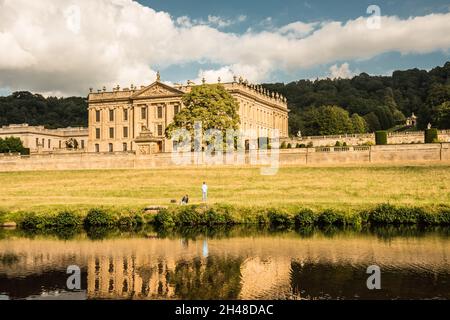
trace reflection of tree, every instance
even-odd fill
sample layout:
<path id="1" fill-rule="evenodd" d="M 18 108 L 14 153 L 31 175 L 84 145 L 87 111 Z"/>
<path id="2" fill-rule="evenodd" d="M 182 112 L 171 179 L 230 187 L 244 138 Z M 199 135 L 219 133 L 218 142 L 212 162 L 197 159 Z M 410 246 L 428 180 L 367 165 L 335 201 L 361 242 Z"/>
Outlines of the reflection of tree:
<path id="1" fill-rule="evenodd" d="M 450 296 L 450 291 L 448 287 L 450 280 L 450 272 L 446 270 L 433 271 L 420 268 L 408 267 L 386 267 L 382 268 L 381 279 L 381 290 L 368 290 L 366 284 L 367 279 L 370 275 L 366 273 L 366 267 L 372 264 L 370 261 L 362 265 L 356 265 L 344 263 L 314 262 L 307 262 L 301 263 L 294 260 L 291 264 L 290 277 L 292 292 L 295 296 L 299 296 L 306 299 L 419 299 L 442 298 L 448 299 Z"/>
<path id="2" fill-rule="evenodd" d="M 137 268 L 137 274 L 141 277 L 142 281 L 142 284 L 141 293 L 144 297 L 148 296 L 150 292 L 150 288 L 149 284 L 154 272 L 155 272 L 155 268 L 147 266 L 144 266 Z"/>
<path id="3" fill-rule="evenodd" d="M 0 265 L 4 265 L 10 267 L 15 264 L 19 262 L 20 258 L 17 254 L 11 253 L 2 253 L 4 254 L 0 254 Z"/>
<path id="4" fill-rule="evenodd" d="M 196 258 L 190 261 L 182 260 L 177 262 L 175 270 L 169 273 L 169 281 L 171 285 L 175 286 L 175 295 L 182 299 L 195 299 L 199 300 L 206 299 L 237 299 L 241 290 L 241 276 L 240 269 L 243 261 L 242 258 L 225 258 L 214 256 L 210 256 L 204 260 L 200 258 Z"/>

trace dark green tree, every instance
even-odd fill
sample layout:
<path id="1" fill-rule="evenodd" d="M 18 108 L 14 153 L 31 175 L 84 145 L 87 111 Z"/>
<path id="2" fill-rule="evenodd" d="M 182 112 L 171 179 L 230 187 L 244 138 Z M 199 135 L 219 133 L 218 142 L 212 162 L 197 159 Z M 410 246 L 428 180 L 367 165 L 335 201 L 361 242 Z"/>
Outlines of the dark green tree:
<path id="1" fill-rule="evenodd" d="M 438 129 L 446 129 L 450 128 L 450 101 L 447 101 L 433 108 L 432 121 Z"/>
<path id="2" fill-rule="evenodd" d="M 364 116 L 364 118 L 367 124 L 369 133 L 370 132 L 374 132 L 380 130 L 381 130 L 381 125 L 377 116 L 374 112 L 372 112 Z"/>
<path id="3" fill-rule="evenodd" d="M 318 108 L 311 108 L 304 112 L 303 116 L 303 125 L 307 134 L 316 132 L 320 135 L 331 135 L 338 134 L 353 133 L 354 131 L 352 122 L 347 111 L 339 107 L 335 106 L 322 106 Z"/>
<path id="4" fill-rule="evenodd" d="M 203 130 L 216 129 L 221 130 L 225 138 L 226 129 L 238 129 L 240 121 L 238 112 L 239 104 L 224 87 L 223 85 L 213 85 L 206 84 L 194 87 L 191 91 L 183 96 L 182 100 L 185 107 L 174 117 L 174 121 L 166 128 L 166 136 L 170 138 L 175 130 L 184 128 L 193 134 L 195 122 L 202 121 Z"/>
<path id="5" fill-rule="evenodd" d="M 0 153 L 14 153 L 29 154 L 29 149 L 25 148 L 24 147 L 22 142 L 20 138 L 12 137 L 8 137 L 4 139 L 0 137 Z"/>
<path id="6" fill-rule="evenodd" d="M 368 131 L 368 127 L 366 122 L 364 118 L 355 113 L 354 113 L 351 118 L 353 129 L 353 133 L 365 133 Z"/>

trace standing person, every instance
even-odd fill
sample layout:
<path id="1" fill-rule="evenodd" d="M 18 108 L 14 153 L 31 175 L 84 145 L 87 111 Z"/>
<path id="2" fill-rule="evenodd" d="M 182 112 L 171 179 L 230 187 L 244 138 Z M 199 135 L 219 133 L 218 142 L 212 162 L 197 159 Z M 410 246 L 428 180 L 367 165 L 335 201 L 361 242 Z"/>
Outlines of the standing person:
<path id="1" fill-rule="evenodd" d="M 205 203 L 207 201 L 207 197 L 208 187 L 206 183 L 207 182 L 203 182 L 202 189 L 202 199 Z"/>

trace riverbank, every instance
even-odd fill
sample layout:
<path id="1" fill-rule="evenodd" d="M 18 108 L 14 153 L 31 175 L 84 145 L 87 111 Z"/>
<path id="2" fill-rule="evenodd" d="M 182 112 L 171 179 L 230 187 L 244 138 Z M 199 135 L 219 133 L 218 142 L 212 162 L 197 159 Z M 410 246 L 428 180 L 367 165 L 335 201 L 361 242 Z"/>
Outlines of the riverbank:
<path id="1" fill-rule="evenodd" d="M 26 230 L 76 229 L 82 228 L 86 229 L 100 227 L 122 227 L 131 228 L 144 225 L 153 225 L 157 227 L 166 229 L 178 227 L 253 225 L 281 228 L 313 226 L 325 227 L 330 226 L 349 226 L 384 225 L 423 225 L 427 226 L 450 225 L 450 206 L 444 204 L 427 207 L 415 207 L 397 206 L 390 204 L 382 204 L 362 210 L 347 210 L 327 209 L 319 211 L 315 211 L 308 208 L 297 208 L 291 207 L 287 209 L 254 207 L 254 208 L 218 204 L 216 205 L 202 205 L 174 206 L 157 210 L 145 211 L 119 211 L 103 208 L 94 208 L 87 211 L 71 211 L 65 210 L 52 214 L 29 212 L 0 213 L 0 224 L 13 222 L 20 228 Z"/>

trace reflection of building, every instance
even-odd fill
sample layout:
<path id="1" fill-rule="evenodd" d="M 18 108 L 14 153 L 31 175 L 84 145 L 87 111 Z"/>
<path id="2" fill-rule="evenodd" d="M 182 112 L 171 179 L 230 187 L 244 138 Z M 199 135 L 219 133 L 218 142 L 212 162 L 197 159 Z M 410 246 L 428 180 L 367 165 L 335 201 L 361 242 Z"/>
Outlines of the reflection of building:
<path id="1" fill-rule="evenodd" d="M 415 127 L 417 123 L 417 115 L 416 117 L 414 113 L 412 113 L 412 115 L 410 117 L 406 118 L 406 123 L 405 121 L 406 126 L 408 126 Z"/>
<path id="2" fill-rule="evenodd" d="M 66 147 L 66 142 L 75 141 L 78 149 L 85 149 L 87 145 L 88 132 L 87 128 L 71 128 L 47 129 L 42 126 L 30 126 L 27 124 L 12 124 L 8 126 L 2 126 L 0 129 L 0 138 L 15 137 L 20 138 L 25 148 L 29 148 L 31 152 L 46 151 L 53 151 L 67 148 Z"/>
<path id="3" fill-rule="evenodd" d="M 89 141 L 88 152 L 137 151 L 136 140 L 142 131 L 149 130 L 153 135 L 152 139 L 157 147 L 155 152 L 170 152 L 173 148 L 172 143 L 164 137 L 166 127 L 171 123 L 174 117 L 183 107 L 182 96 L 193 88 L 192 82 L 185 86 L 180 85 L 170 86 L 161 82 L 158 74 L 157 81 L 148 86 L 126 88 L 122 89 L 118 87 L 109 92 L 104 88 L 95 93 L 91 91 L 88 97 L 89 107 Z M 278 129 L 281 137 L 288 137 L 288 112 L 286 98 L 276 93 L 270 92 L 261 86 L 251 85 L 241 79 L 228 83 L 223 83 L 223 85 L 239 103 L 239 112 L 241 123 L 241 129 L 245 130 L 252 129 L 261 137 L 270 136 L 271 130 Z"/>
<path id="4" fill-rule="evenodd" d="M 351 290 L 346 284 L 365 284 L 366 267 L 375 262 L 380 265 L 395 266 L 395 272 L 386 272 L 386 280 L 391 279 L 397 288 L 408 290 L 412 288 L 428 288 L 414 294 L 429 298 L 433 296 L 432 288 L 446 294 L 442 286 L 448 284 L 450 265 L 450 239 L 432 234 L 421 237 L 412 237 L 406 241 L 399 236 L 386 241 L 373 235 L 349 234 L 336 237 L 323 236 L 319 234 L 312 237 L 297 237 L 292 234 L 272 236 L 254 236 L 208 239 L 208 253 L 205 248 L 205 239 L 183 241 L 179 239 L 145 238 L 121 238 L 92 241 L 82 238 L 66 241 L 37 237 L 32 239 L 16 237 L 0 239 L 0 291 L 14 297 L 25 297 L 52 290 L 66 290 L 67 266 L 76 265 L 82 269 L 82 290 L 87 290 L 87 299 L 235 299 L 280 299 L 318 296 L 315 292 L 326 288 L 329 292 Z M 421 276 L 416 270 L 429 270 L 426 277 L 413 279 L 412 273 Z M 26 287 L 27 291 L 20 291 L 20 283 Z M 414 285 L 405 287 L 405 280 Z M 397 276 L 402 269 L 406 272 Z"/>
<path id="5" fill-rule="evenodd" d="M 160 299 L 173 298 L 174 294 L 174 288 L 168 282 L 168 273 L 175 268 L 175 261 L 151 259 L 149 256 L 134 256 L 130 255 L 124 256 L 115 255 L 114 257 L 89 257 L 88 262 L 88 276 L 87 283 L 88 297 L 92 299 L 103 299 L 107 298 L 114 299 L 127 299 L 131 298 L 136 299 Z"/>

